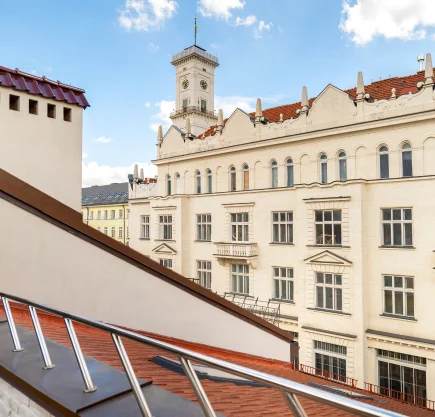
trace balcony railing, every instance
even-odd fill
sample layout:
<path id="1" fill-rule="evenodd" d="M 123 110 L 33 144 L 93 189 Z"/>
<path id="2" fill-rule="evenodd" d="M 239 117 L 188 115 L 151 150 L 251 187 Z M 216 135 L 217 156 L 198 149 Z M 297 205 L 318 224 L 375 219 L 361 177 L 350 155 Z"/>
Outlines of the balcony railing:
<path id="1" fill-rule="evenodd" d="M 175 111 L 170 114 L 170 118 L 173 118 L 179 116 L 179 115 L 195 113 L 196 114 L 203 114 L 217 119 L 217 117 L 215 113 L 215 111 L 211 111 L 201 107 L 197 106 L 189 106 L 187 107 L 183 107 L 182 109 Z"/>
<path id="2" fill-rule="evenodd" d="M 301 364 L 299 364 L 299 371 L 305 373 L 309 374 L 335 382 L 340 383 L 356 388 L 357 384 L 357 380 L 349 377 L 338 374 L 333 373 L 328 371 Z"/>
<path id="3" fill-rule="evenodd" d="M 392 398 L 404 402 L 404 403 L 411 404 L 434 411 L 435 411 L 435 401 L 420 397 L 400 391 L 398 391 L 376 385 L 369 383 L 364 383 L 364 389 L 369 392 L 375 394 L 385 397 Z"/>
<path id="4" fill-rule="evenodd" d="M 38 318 L 37 310 L 44 311 L 63 318 L 65 323 L 75 356 L 82 375 L 85 389 L 91 397 L 97 388 L 93 383 L 89 370 L 74 329 L 73 322 L 79 323 L 106 332 L 110 334 L 143 417 L 153 417 L 148 402 L 141 389 L 127 352 L 124 347 L 122 339 L 127 339 L 142 344 L 154 347 L 178 356 L 183 369 L 204 412 L 207 417 L 216 417 L 215 412 L 193 367 L 192 362 L 199 363 L 263 384 L 270 388 L 279 390 L 285 400 L 287 405 L 295 417 L 306 417 L 306 413 L 297 396 L 298 396 L 361 416 L 372 417 L 405 417 L 400 414 L 315 388 L 276 376 L 208 356 L 186 349 L 124 329 L 80 316 L 4 293 L 0 293 L 15 350 L 15 352 L 25 351 L 25 346 L 21 346 L 9 301 L 14 301 L 28 306 L 45 366 L 46 372 L 51 372 L 53 365 Z M 247 398 L 247 407 L 251 399 Z M 29 358 L 36 359 L 32 354 Z"/>
<path id="5" fill-rule="evenodd" d="M 258 256 L 258 247 L 256 243 L 220 243 L 216 243 L 216 251 L 215 256 L 219 257 L 234 258 L 252 258 Z"/>
<path id="6" fill-rule="evenodd" d="M 224 298 L 245 309 L 259 316 L 275 325 L 279 326 L 280 312 L 280 303 L 272 300 L 264 301 L 257 299 L 259 298 L 254 299 L 246 295 L 246 296 L 241 295 L 228 292 L 224 292 Z"/>

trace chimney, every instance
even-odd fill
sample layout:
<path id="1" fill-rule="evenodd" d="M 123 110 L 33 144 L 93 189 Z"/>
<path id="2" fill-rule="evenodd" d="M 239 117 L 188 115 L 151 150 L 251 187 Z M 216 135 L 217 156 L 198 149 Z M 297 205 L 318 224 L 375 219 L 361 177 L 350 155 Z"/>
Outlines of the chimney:
<path id="1" fill-rule="evenodd" d="M 426 60 L 425 75 L 426 81 L 425 79 L 425 84 L 432 84 L 434 81 L 433 69 L 432 62 L 431 54 L 429 53 L 427 54 L 426 55 Z"/>
<path id="2" fill-rule="evenodd" d="M 419 55 L 417 58 L 417 60 L 419 63 L 419 71 L 423 71 L 424 67 L 424 61 L 425 59 L 423 55 Z"/>
<path id="3" fill-rule="evenodd" d="M 140 176 L 139 178 L 142 183 L 144 180 L 144 171 L 142 167 L 140 170 Z"/>
<path id="4" fill-rule="evenodd" d="M 307 87 L 303 85 L 302 92 L 301 104 L 302 108 L 300 110 L 301 114 L 302 112 L 307 113 L 308 111 L 308 96 Z"/>
<path id="5" fill-rule="evenodd" d="M 356 99 L 360 101 L 364 99 L 365 91 L 364 81 L 363 76 L 363 74 L 360 70 L 360 72 L 358 72 L 357 83 L 357 88 L 356 93 L 357 91 L 357 95 Z"/>
<path id="6" fill-rule="evenodd" d="M 217 129 L 215 130 L 219 131 L 222 131 L 224 126 L 223 116 L 223 112 L 222 109 L 219 109 L 218 112 L 218 116 Z"/>
<path id="7" fill-rule="evenodd" d="M 134 170 L 133 179 L 137 181 L 138 179 L 138 166 L 136 163 L 134 166 Z"/>
<path id="8" fill-rule="evenodd" d="M 159 145 L 163 140 L 163 134 L 162 127 L 160 124 L 158 128 L 158 132 L 157 139 Z"/>

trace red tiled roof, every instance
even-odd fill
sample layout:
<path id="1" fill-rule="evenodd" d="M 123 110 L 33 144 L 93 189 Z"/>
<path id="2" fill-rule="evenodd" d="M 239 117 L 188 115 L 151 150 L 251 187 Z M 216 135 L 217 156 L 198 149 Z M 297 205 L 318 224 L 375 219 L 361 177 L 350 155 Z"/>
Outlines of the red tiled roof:
<path id="1" fill-rule="evenodd" d="M 234 385 L 228 382 L 215 382 L 208 380 L 201 380 L 202 384 L 214 409 L 228 417 L 253 417 L 276 416 L 288 417 L 292 415 L 278 390 L 267 388 Z M 160 355 L 176 360 L 176 357 L 160 350 L 124 339 L 124 344 L 137 377 L 145 380 L 150 379 L 158 386 L 191 401 L 197 402 L 196 397 L 187 379 L 183 376 L 171 371 L 152 362 L 152 357 Z M 293 370 L 290 364 L 234 352 L 144 332 L 139 333 L 195 351 L 304 384 L 311 382 L 343 388 L 344 386 Z M 123 370 L 122 366 L 114 347 L 112 339 L 108 333 L 79 324 L 74 325 L 83 353 L 118 369 Z M 375 401 L 366 399 L 366 403 L 396 412 L 417 417 L 434 417 L 434 413 L 425 409 L 357 390 L 372 397 Z M 62 319 L 39 311 L 39 318 L 45 337 L 60 344 L 71 347 Z M 308 416 L 325 417 L 350 417 L 351 414 L 307 399 L 299 398 Z M 23 307 L 12 305 L 13 314 L 17 325 L 33 330 L 29 314 Z M 4 315 L 2 307 L 0 307 L 0 313 Z"/>
<path id="2" fill-rule="evenodd" d="M 43 77 L 38 77 L 21 71 L 15 68 L 15 70 L 0 66 L 0 86 L 11 88 L 20 91 L 24 91 L 33 95 L 38 95 L 67 103 L 85 108 L 90 106 L 84 94 L 86 91 L 69 85 L 63 84 L 58 81 L 53 81 Z"/>
<path id="3" fill-rule="evenodd" d="M 392 89 L 395 88 L 395 93 L 397 97 L 401 95 L 412 93 L 416 93 L 418 90 L 416 86 L 418 82 L 425 80 L 424 71 L 417 72 L 419 73 L 401 77 L 395 77 L 383 80 L 377 81 L 365 86 L 365 92 L 371 95 L 369 101 L 372 102 L 375 100 L 387 99 L 391 97 Z M 280 120 L 280 115 L 283 114 L 283 120 L 285 120 L 298 117 L 297 110 L 301 108 L 301 102 L 296 102 L 296 103 L 284 105 L 268 109 L 263 110 L 263 116 L 267 118 L 270 122 L 276 122 Z M 215 132 L 216 124 L 198 136 L 199 139 L 213 135 Z M 352 88 L 344 91 L 344 92 L 350 95 L 352 99 L 356 99 L 356 88 Z M 309 107 L 311 107 L 316 97 L 309 99 Z M 253 117 L 255 117 L 255 111 L 249 114 Z M 224 124 L 226 123 L 228 119 L 224 119 Z"/>

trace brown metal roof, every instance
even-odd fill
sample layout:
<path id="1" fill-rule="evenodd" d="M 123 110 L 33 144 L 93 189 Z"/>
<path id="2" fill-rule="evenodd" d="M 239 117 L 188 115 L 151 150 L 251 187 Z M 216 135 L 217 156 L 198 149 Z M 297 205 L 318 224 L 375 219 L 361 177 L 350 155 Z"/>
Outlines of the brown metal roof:
<path id="1" fill-rule="evenodd" d="M 56 81 L 50 80 L 45 77 L 40 77 L 29 74 L 16 69 L 11 69 L 1 66 L 0 67 L 0 86 L 14 89 L 20 91 L 26 92 L 30 94 L 37 95 L 68 103 L 74 105 L 78 105 L 84 109 L 90 106 L 84 94 L 85 90 Z"/>

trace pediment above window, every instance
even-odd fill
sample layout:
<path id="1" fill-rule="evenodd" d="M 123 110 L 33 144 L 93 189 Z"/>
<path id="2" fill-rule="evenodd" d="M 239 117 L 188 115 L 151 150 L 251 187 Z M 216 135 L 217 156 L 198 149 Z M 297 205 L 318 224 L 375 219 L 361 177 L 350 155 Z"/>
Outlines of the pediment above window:
<path id="1" fill-rule="evenodd" d="M 321 264 L 329 265 L 333 265 L 348 266 L 353 265 L 351 261 L 328 250 L 326 250 L 303 260 L 308 264 L 316 264 L 323 265 Z"/>
<path id="2" fill-rule="evenodd" d="M 176 250 L 172 248 L 168 245 L 165 243 L 163 243 L 159 245 L 152 250 L 154 253 L 161 254 L 176 254 L 177 252 Z"/>

